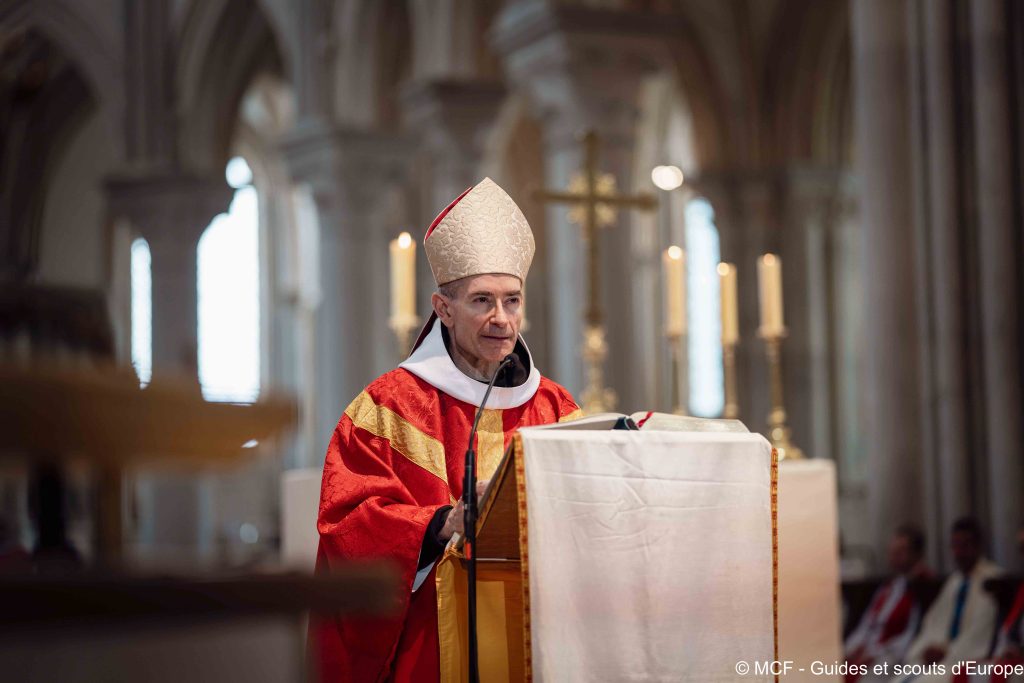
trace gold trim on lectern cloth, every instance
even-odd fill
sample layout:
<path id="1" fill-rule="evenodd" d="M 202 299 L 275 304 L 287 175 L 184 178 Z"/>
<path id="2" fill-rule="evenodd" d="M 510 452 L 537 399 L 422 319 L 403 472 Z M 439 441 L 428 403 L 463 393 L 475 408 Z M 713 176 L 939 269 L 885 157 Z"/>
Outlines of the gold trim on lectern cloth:
<path id="1" fill-rule="evenodd" d="M 771 450 L 770 483 L 771 527 L 772 539 L 772 595 L 774 659 L 779 662 L 779 613 L 778 604 L 779 570 L 778 525 L 778 452 L 773 446 Z M 775 683 L 779 682 L 779 675 L 775 674 Z"/>
<path id="2" fill-rule="evenodd" d="M 532 651 L 530 625 L 531 621 L 529 571 L 527 508 L 524 456 L 523 442 L 520 434 L 516 433 L 513 438 L 515 472 L 517 490 L 520 561 L 520 568 L 522 584 L 523 663 L 524 683 L 532 683 Z"/>

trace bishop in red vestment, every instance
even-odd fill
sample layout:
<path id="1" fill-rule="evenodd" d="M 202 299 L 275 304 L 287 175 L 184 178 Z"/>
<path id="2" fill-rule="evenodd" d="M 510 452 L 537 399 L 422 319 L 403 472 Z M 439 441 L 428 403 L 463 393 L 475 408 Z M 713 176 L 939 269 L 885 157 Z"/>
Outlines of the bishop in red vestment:
<path id="1" fill-rule="evenodd" d="M 511 353 L 516 361 L 500 375 L 479 423 L 477 446 L 479 479 L 490 478 L 516 428 L 573 418 L 580 411 L 567 391 L 539 373 L 519 332 L 522 316 L 522 287 L 536 247 L 531 230 L 515 202 L 489 178 L 463 193 L 434 220 L 423 242 L 439 290 L 431 297 L 434 310 L 407 361 L 374 381 L 347 407 L 333 434 L 325 459 L 318 524 L 320 539 L 317 560 L 318 573 L 349 560 L 388 558 L 397 567 L 404 587 L 399 617 L 367 623 L 327 617 L 312 620 L 310 638 L 323 681 L 438 681 L 440 665 L 434 566 L 454 532 L 461 531 L 463 462 L 472 423 L 489 380 L 501 360 Z"/>

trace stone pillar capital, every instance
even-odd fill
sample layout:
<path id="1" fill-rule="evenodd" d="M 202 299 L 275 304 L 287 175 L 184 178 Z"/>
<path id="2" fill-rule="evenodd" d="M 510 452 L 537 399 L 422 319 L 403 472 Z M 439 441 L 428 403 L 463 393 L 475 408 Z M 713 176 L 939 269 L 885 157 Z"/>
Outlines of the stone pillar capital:
<path id="1" fill-rule="evenodd" d="M 283 150 L 292 176 L 295 180 L 308 182 L 321 212 L 336 212 L 340 215 L 365 216 L 372 212 L 391 191 L 401 186 L 410 163 L 410 141 L 398 133 L 329 126 L 317 121 L 307 120 L 296 127 L 283 143 Z"/>
<path id="2" fill-rule="evenodd" d="M 577 5 L 525 2 L 509 4 L 498 17 L 493 42 L 496 51 L 502 55 L 509 77 L 527 91 L 541 118 L 547 125 L 551 143 L 574 144 L 574 134 L 584 127 L 596 130 L 612 145 L 622 135 L 631 136 L 638 114 L 637 98 L 643 77 L 668 61 L 665 38 L 677 20 L 675 16 L 646 12 L 600 9 Z"/>
<path id="3" fill-rule="evenodd" d="M 853 176 L 847 171 L 832 167 L 790 166 L 783 168 L 710 170 L 686 179 L 687 186 L 697 194 L 706 198 L 712 205 L 724 225 L 741 225 L 752 216 L 768 217 L 775 213 L 785 214 L 789 219 L 796 218 L 820 219 L 835 211 L 849 212 L 853 208 L 855 201 Z"/>
<path id="4" fill-rule="evenodd" d="M 175 242 L 194 247 L 205 229 L 216 215 L 227 210 L 234 192 L 221 176 L 202 176 L 173 171 L 154 174 L 122 174 L 109 177 L 106 182 L 107 203 L 112 215 L 128 219 L 148 242 Z"/>
<path id="5" fill-rule="evenodd" d="M 405 125 L 419 135 L 427 150 L 437 159 L 447 157 L 459 162 L 478 162 L 482 155 L 487 136 L 493 125 L 506 94 L 506 87 L 499 82 L 476 80 L 448 79 L 433 79 L 411 82 L 402 93 Z"/>

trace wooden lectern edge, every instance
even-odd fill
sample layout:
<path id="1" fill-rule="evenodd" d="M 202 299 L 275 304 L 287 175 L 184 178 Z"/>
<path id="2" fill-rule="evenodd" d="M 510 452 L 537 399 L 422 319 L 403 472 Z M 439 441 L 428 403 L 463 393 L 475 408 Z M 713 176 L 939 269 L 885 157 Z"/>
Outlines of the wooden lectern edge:
<path id="1" fill-rule="evenodd" d="M 515 462 L 515 445 L 519 435 L 515 433 L 482 499 L 480 514 L 477 521 L 477 559 L 484 561 L 519 561 L 520 557 L 518 538 L 519 517 L 518 512 L 519 499 L 513 467 Z M 500 519 L 494 517 L 496 507 L 500 508 L 502 512 Z M 503 539 L 494 537 L 498 535 L 504 535 Z M 500 529 L 495 529 L 496 525 L 500 525 Z"/>

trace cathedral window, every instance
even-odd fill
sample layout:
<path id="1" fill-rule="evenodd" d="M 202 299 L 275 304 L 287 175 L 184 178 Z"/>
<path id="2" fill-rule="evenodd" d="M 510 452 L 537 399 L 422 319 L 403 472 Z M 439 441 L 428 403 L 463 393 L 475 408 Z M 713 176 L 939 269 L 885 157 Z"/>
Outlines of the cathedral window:
<path id="1" fill-rule="evenodd" d="M 200 239 L 198 247 L 198 354 L 199 378 L 204 397 L 210 401 L 251 402 L 256 400 L 260 387 L 260 304 L 259 279 L 259 203 L 251 169 L 243 158 L 235 157 L 226 166 L 226 179 L 236 192 L 228 211 L 215 217 Z"/>
<path id="2" fill-rule="evenodd" d="M 685 211 L 687 267 L 687 296 L 689 367 L 689 409 L 694 416 L 715 417 L 721 415 L 724 405 L 720 310 L 719 280 L 716 268 L 720 258 L 719 236 L 714 221 L 714 211 L 707 199 L 697 198 L 687 202 Z"/>

